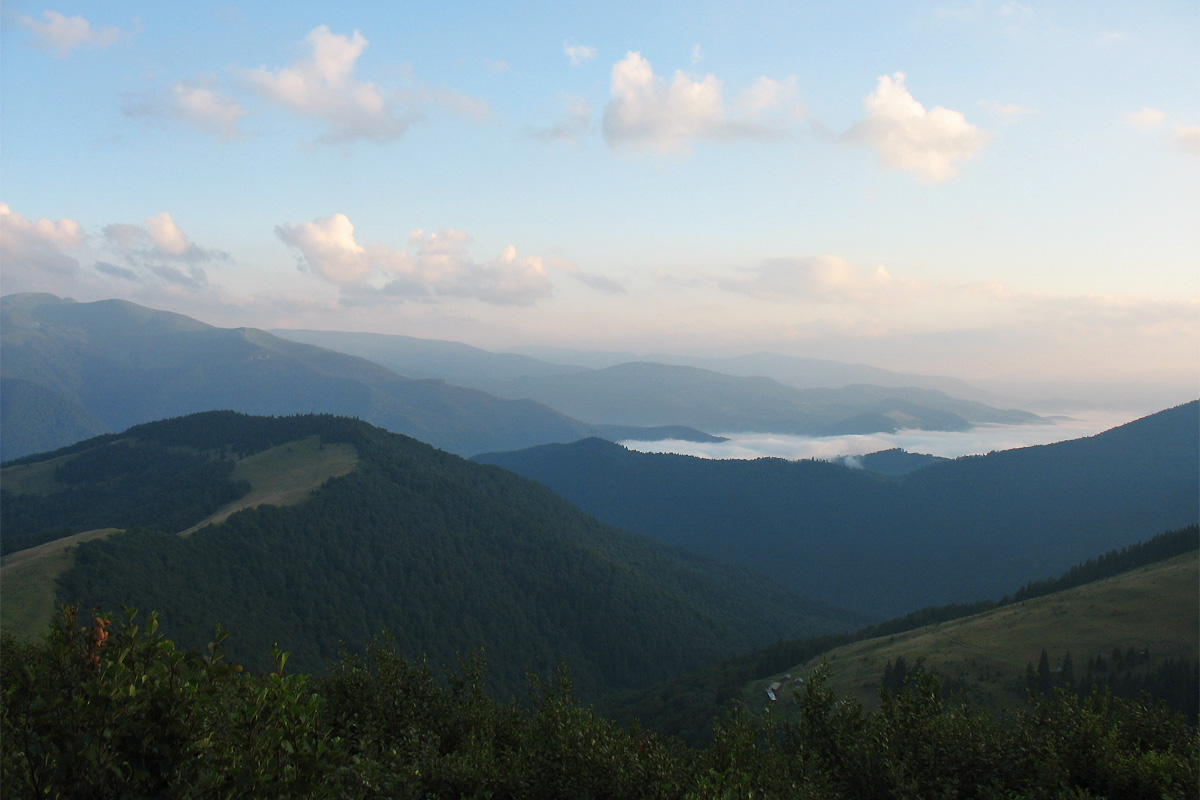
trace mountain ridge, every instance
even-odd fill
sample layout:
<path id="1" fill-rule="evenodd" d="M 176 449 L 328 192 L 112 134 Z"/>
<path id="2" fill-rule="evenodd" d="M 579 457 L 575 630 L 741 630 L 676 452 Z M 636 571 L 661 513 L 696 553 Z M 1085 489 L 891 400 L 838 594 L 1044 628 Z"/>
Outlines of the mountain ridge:
<path id="1" fill-rule="evenodd" d="M 22 401 L 29 392 L 0 395 L 0 428 L 22 434 L 0 440 L 3 461 L 65 445 L 98 423 L 114 431 L 144 422 L 206 410 L 227 409 L 259 414 L 331 413 L 362 418 L 462 455 L 553 441 L 570 441 L 587 435 L 618 436 L 635 433 L 633 429 L 606 429 L 581 422 L 532 401 L 500 398 L 438 380 L 412 380 L 367 360 L 278 338 L 256 328 L 217 328 L 185 316 L 117 300 L 78 303 L 49 295 L 9 295 L 0 299 L 0 377 L 40 386 L 41 403 Z M 679 426 L 665 435 L 712 438 Z M 659 432 L 642 430 L 636 434 L 657 439 Z"/>

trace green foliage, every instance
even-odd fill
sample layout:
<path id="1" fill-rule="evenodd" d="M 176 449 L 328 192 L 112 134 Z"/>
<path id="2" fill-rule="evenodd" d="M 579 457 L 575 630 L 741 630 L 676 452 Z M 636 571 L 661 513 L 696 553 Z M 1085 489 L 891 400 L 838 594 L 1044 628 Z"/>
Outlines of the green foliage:
<path id="1" fill-rule="evenodd" d="M 307 690 L 305 677 L 283 675 L 284 654 L 275 653 L 276 670 L 255 678 L 225 661 L 221 630 L 204 656 L 182 652 L 160 634 L 157 617 L 151 614 L 144 629 L 135 624 L 135 611 L 117 623 L 98 613 L 86 625 L 78 625 L 77 608 L 65 607 L 43 645 L 22 644 L 6 636 L 3 640 L 4 670 L 2 788 L 6 797 L 47 796 L 106 798 L 309 796 L 331 770 L 334 742 L 317 727 L 321 699 Z"/>
<path id="2" fill-rule="evenodd" d="M 756 720 L 735 707 L 719 725 L 711 745 L 699 751 L 601 719 L 574 698 L 569 679 L 561 672 L 552 679 L 533 678 L 525 698 L 499 704 L 484 689 L 482 660 L 474 655 L 445 677 L 406 657 L 385 637 L 312 679 L 284 674 L 285 655 L 275 650 L 273 670 L 254 676 L 226 662 L 220 630 L 205 654 L 184 653 L 161 635 L 153 613 L 143 631 L 131 611 L 115 624 L 99 613 L 83 626 L 69 607 L 38 645 L 0 639 L 5 675 L 1 720 L 0 788 L 6 797 L 152 798 L 259 797 L 374 798 L 478 797 L 540 800 L 558 798 L 785 798 L 843 800 L 954 798 L 1192 798 L 1200 788 L 1200 750 L 1195 729 L 1165 709 L 1096 692 L 1083 699 L 1063 692 L 1003 721 L 944 698 L 936 676 L 917 669 L 898 692 L 884 694 L 879 712 L 867 715 L 857 703 L 836 697 L 820 672 L 807 684 L 794 721 Z"/>

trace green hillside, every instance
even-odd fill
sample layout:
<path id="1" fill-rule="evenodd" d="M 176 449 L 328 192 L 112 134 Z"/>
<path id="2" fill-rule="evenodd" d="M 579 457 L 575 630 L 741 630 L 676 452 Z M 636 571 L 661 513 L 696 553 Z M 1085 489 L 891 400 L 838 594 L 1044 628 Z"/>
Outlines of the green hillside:
<path id="1" fill-rule="evenodd" d="M 978 706 L 996 709 L 1014 705 L 1026 699 L 1025 673 L 1027 664 L 1037 665 L 1044 649 L 1054 670 L 1070 652 L 1077 682 L 1083 678 L 1087 662 L 1098 657 L 1111 660 L 1113 649 L 1147 654 L 1134 664 L 1142 675 L 1166 661 L 1184 659 L 1193 665 L 1200 663 L 1200 607 L 1196 601 L 1200 581 L 1200 555 L 1193 551 L 1134 571 L 979 614 L 902 633 L 849 644 L 749 685 L 744 696 L 753 708 L 763 706 L 766 686 L 789 674 L 791 681 L 809 676 L 821 665 L 829 666 L 829 684 L 840 696 L 853 697 L 868 708 L 878 707 L 880 686 L 886 667 L 902 658 L 909 667 L 919 662 L 945 679 L 946 684 Z M 790 692 L 781 692 L 777 706 L 784 709 L 791 704 Z"/>
<path id="2" fill-rule="evenodd" d="M 149 519 L 142 528 L 72 547 L 73 563 L 59 575 L 57 599 L 110 609 L 125 605 L 161 610 L 181 645 L 201 648 L 219 621 L 234 634 L 236 656 L 252 664 L 276 642 L 289 651 L 296 668 L 315 670 L 336 657 L 343 645 L 355 651 L 386 628 L 405 653 L 448 664 L 482 647 L 489 662 L 492 687 L 506 695 L 524 686 L 526 669 L 548 674 L 559 661 L 569 665 L 584 696 L 639 686 L 775 639 L 857 627 L 863 618 L 822 606 L 760 576 L 607 528 L 535 483 L 496 468 L 481 466 L 362 422 L 326 416 L 258 418 L 226 412 L 210 412 L 135 427 L 46 457 L 59 463 L 52 470 L 33 459 L 6 469 L 30 474 L 25 486 L 41 491 L 16 496 L 28 519 L 50 518 L 65 505 L 47 477 L 93 476 L 71 489 L 110 498 L 71 520 L 80 527 L 100 527 L 102 518 Z M 219 481 L 243 487 L 237 498 L 207 505 L 194 502 L 185 521 L 155 525 L 158 493 L 143 485 L 123 493 L 114 490 L 149 476 L 138 455 L 157 465 L 169 456 L 187 468 L 219 469 Z M 273 498 L 297 502 L 231 510 Z M 114 455 L 111 469 L 101 470 L 106 454 Z M 196 528 L 197 521 L 224 518 L 221 522 Z M 326 477 L 314 492 L 299 489 Z"/>
<path id="3" fill-rule="evenodd" d="M 1029 581 L 1045 578 L 1099 553 L 1197 522 L 1200 504 L 1200 404 L 1193 401 L 1088 438 L 938 462 L 895 478 L 819 461 L 719 460 L 633 451 L 598 439 L 478 456 L 477 461 L 499 465 L 541 482 L 604 522 L 760 571 L 820 600 L 885 619 L 926 606 L 994 599 Z"/>

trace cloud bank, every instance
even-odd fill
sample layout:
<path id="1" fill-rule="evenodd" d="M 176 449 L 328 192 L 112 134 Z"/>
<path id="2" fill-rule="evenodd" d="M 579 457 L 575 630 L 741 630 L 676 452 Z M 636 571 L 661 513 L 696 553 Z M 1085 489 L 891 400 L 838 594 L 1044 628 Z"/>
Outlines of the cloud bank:
<path id="1" fill-rule="evenodd" d="M 290 222 L 276 227 L 276 235 L 286 244 L 299 252 L 301 267 L 339 286 L 346 296 L 430 300 L 447 297 L 465 297 L 499 305 L 529 305 L 551 294 L 552 290 L 546 266 L 540 257 L 518 257 L 516 247 L 509 244 L 496 259 L 480 262 L 471 259 L 466 247 L 471 239 L 466 233 L 450 228 L 432 234 L 419 229 L 410 234 L 409 243 L 414 249 L 412 256 L 405 250 L 393 250 L 377 243 L 361 244 L 356 239 L 354 226 L 344 213 L 301 223 Z"/>

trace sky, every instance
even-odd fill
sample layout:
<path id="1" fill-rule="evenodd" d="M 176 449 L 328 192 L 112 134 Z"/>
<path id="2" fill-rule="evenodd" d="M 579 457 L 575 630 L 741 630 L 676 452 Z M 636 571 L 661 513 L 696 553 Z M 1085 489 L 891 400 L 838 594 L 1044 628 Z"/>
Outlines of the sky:
<path id="1" fill-rule="evenodd" d="M 216 326 L 367 331 L 460 341 L 492 350 L 534 345 L 699 355 L 775 352 L 967 378 L 1200 381 L 1200 5 L 1194 2 L 611 2 L 602 4 L 506 3 L 31 3 L 9 0 L 0 16 L 0 292 L 44 291 L 82 301 L 117 298 L 189 315 Z"/>

